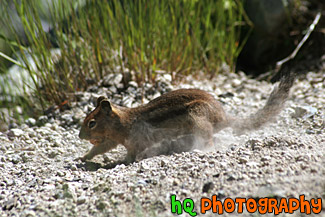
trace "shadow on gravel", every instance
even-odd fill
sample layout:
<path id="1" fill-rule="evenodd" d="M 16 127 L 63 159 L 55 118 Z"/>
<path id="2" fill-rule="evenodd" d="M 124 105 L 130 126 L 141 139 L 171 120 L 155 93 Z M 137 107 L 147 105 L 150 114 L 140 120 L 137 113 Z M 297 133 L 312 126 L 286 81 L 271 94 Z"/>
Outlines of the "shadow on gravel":
<path id="1" fill-rule="evenodd" d="M 124 164 L 126 165 L 125 162 L 121 161 L 116 161 L 118 162 L 113 162 L 108 164 L 104 164 L 93 162 L 84 162 L 76 164 L 77 167 L 85 170 L 86 171 L 97 171 L 97 170 L 102 168 L 103 169 L 111 169 L 116 167 L 117 165 Z"/>

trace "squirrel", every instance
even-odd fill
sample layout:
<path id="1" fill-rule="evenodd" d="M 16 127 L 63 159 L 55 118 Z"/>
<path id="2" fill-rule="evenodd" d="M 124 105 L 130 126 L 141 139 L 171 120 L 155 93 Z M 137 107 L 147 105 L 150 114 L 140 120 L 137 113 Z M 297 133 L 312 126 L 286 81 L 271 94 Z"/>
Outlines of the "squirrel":
<path id="1" fill-rule="evenodd" d="M 90 113 L 85 118 L 79 134 L 80 139 L 89 140 L 93 145 L 90 151 L 80 158 L 83 161 L 90 160 L 97 155 L 102 154 L 114 148 L 119 144 L 123 145 L 127 150 L 127 155 L 125 160 L 127 164 L 157 155 L 168 154 L 178 152 L 190 151 L 194 144 L 196 138 L 200 138 L 203 142 L 205 147 L 213 147 L 213 134 L 227 127 L 231 127 L 236 134 L 241 134 L 246 131 L 255 130 L 271 120 L 274 117 L 279 114 L 283 107 L 284 103 L 288 99 L 290 88 L 293 86 L 294 80 L 292 73 L 288 73 L 281 78 L 278 86 L 273 89 L 265 105 L 255 113 L 245 118 L 238 118 L 227 115 L 221 105 L 212 95 L 205 91 L 197 89 L 181 89 L 169 92 L 154 99 L 148 103 L 134 108 L 129 108 L 120 106 L 110 103 L 106 97 L 102 96 L 98 97 L 96 108 Z"/>

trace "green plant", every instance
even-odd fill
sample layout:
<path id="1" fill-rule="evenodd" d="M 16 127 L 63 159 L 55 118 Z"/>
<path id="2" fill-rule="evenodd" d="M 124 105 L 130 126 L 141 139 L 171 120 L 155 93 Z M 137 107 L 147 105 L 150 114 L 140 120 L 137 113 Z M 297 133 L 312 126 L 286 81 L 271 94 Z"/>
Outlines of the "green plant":
<path id="1" fill-rule="evenodd" d="M 50 16 L 54 25 L 51 33 L 47 33 L 42 26 L 40 12 L 36 9 L 38 0 L 14 0 L 15 6 L 27 37 L 28 47 L 17 36 L 13 42 L 3 37 L 11 47 L 14 52 L 20 56 L 18 63 L 25 68 L 33 82 L 34 89 L 32 96 L 26 94 L 26 98 L 37 98 L 38 102 L 33 101 L 33 105 L 41 105 L 43 111 L 49 103 L 58 105 L 63 101 L 71 98 L 76 90 L 85 90 L 91 81 L 96 82 L 109 73 L 124 72 L 128 70 L 135 72 L 135 80 L 140 84 L 144 82 L 154 82 L 158 70 L 163 70 L 176 76 L 180 74 L 194 74 L 199 71 L 203 71 L 211 76 L 218 72 L 220 66 L 225 63 L 232 67 L 243 44 L 238 44 L 241 26 L 246 24 L 243 8 L 241 1 L 221 0 L 173 0 L 155 1 L 139 0 L 135 1 L 115 0 L 88 0 L 83 6 L 67 1 L 62 0 L 52 1 Z M 52 49 L 58 46 L 60 53 L 59 58 L 54 58 Z M 11 22 L 5 15 L 1 22 Z M 35 67 L 31 66 L 29 57 L 35 62 Z M 11 27 L 11 31 L 15 33 L 15 29 Z M 6 58 L 16 64 L 17 62 Z"/>

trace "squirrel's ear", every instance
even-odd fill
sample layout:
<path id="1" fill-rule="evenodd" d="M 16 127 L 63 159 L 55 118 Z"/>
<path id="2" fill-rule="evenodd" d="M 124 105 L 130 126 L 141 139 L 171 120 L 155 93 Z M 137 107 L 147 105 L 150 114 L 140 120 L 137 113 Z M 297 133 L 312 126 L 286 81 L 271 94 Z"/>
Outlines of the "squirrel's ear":
<path id="1" fill-rule="evenodd" d="M 97 105 L 95 106 L 99 106 L 101 102 L 102 101 L 107 98 L 103 96 L 101 96 L 97 98 Z"/>
<path id="2" fill-rule="evenodd" d="M 109 114 L 112 110 L 112 108 L 110 102 L 109 103 L 108 99 L 104 99 L 100 102 L 100 106 L 102 110 L 107 112 Z"/>

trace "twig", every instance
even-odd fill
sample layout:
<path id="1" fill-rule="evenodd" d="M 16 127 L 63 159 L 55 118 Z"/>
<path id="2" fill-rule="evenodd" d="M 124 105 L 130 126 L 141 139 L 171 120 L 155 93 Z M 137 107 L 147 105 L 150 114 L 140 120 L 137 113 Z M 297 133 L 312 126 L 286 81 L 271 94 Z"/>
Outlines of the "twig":
<path id="1" fill-rule="evenodd" d="M 319 21 L 322 13 L 318 12 L 313 22 L 309 27 L 307 32 L 303 38 L 299 43 L 295 49 L 289 56 L 282 60 L 277 62 L 276 65 L 275 71 L 277 74 L 281 68 L 283 64 L 294 58 L 295 58 L 296 55 L 305 42 L 306 42 L 310 35 L 312 33 Z"/>

